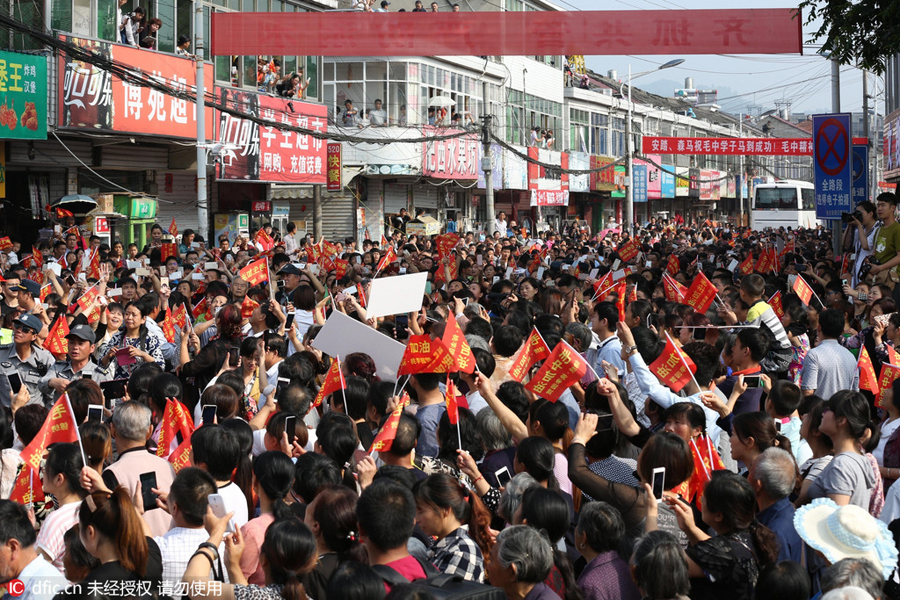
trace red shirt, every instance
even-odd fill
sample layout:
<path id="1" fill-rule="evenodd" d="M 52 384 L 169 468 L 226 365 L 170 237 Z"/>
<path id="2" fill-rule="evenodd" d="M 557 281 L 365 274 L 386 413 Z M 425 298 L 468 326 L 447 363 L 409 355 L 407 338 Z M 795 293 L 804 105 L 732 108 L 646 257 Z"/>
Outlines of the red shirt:
<path id="1" fill-rule="evenodd" d="M 412 581 L 425 578 L 426 575 L 419 561 L 413 556 L 408 556 L 385 564 L 385 566 L 392 568 L 409 581 Z M 390 592 L 391 588 L 389 584 L 385 582 L 386 592 Z"/>

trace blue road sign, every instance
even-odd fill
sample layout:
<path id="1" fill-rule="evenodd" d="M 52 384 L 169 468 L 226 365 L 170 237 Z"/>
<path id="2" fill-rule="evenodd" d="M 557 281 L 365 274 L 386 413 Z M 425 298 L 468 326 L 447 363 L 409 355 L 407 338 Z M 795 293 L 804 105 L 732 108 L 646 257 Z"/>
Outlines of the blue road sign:
<path id="1" fill-rule="evenodd" d="M 633 186 L 632 196 L 635 203 L 646 203 L 648 200 L 648 169 L 647 165 L 634 165 L 632 174 Z"/>
<path id="2" fill-rule="evenodd" d="M 854 206 L 868 199 L 869 195 L 868 164 L 868 145 L 854 144 L 853 149 L 852 180 L 852 201 Z"/>
<path id="3" fill-rule="evenodd" d="M 815 183 L 816 215 L 818 219 L 834 220 L 839 219 L 842 212 L 851 212 L 853 204 L 852 199 L 852 139 L 849 113 L 813 115 L 814 165 Z"/>

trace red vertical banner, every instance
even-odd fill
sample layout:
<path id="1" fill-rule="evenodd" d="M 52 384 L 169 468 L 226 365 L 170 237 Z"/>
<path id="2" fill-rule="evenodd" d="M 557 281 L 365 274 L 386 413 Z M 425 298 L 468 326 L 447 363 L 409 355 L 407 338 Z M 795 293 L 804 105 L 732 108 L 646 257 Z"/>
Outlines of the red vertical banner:
<path id="1" fill-rule="evenodd" d="M 342 147 L 340 143 L 328 143 L 326 146 L 326 162 L 327 166 L 326 177 L 326 191 L 340 191 L 342 188 Z"/>

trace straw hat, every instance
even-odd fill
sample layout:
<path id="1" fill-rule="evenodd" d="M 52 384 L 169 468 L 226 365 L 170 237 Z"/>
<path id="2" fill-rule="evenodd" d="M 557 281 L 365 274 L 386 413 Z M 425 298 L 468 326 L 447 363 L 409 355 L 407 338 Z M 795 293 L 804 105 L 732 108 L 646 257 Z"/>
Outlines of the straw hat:
<path id="1" fill-rule="evenodd" d="M 892 535 L 885 524 L 871 516 L 865 509 L 854 505 L 837 506 L 831 499 L 820 498 L 796 511 L 794 519 L 795 530 L 808 545 L 822 553 L 829 562 L 833 564 L 845 558 L 858 558 L 867 559 L 883 571 L 884 578 L 888 579 L 898 564 L 898 552 Z"/>

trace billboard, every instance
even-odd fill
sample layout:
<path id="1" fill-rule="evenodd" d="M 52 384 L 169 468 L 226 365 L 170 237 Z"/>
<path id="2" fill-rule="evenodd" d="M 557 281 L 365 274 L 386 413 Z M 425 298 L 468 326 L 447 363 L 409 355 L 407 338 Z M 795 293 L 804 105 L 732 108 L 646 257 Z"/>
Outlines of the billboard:
<path id="1" fill-rule="evenodd" d="M 422 171 L 425 176 L 442 179 L 454 179 L 477 180 L 479 172 L 478 158 L 479 154 L 478 150 L 479 142 L 474 133 L 466 136 L 442 139 L 422 143 L 423 164 Z M 432 127 L 424 127 L 424 136 L 433 136 L 456 132 L 458 130 Z"/>
<path id="2" fill-rule="evenodd" d="M 0 139 L 47 139 L 48 72 L 47 67 L 47 58 L 43 56 L 0 51 Z"/>

